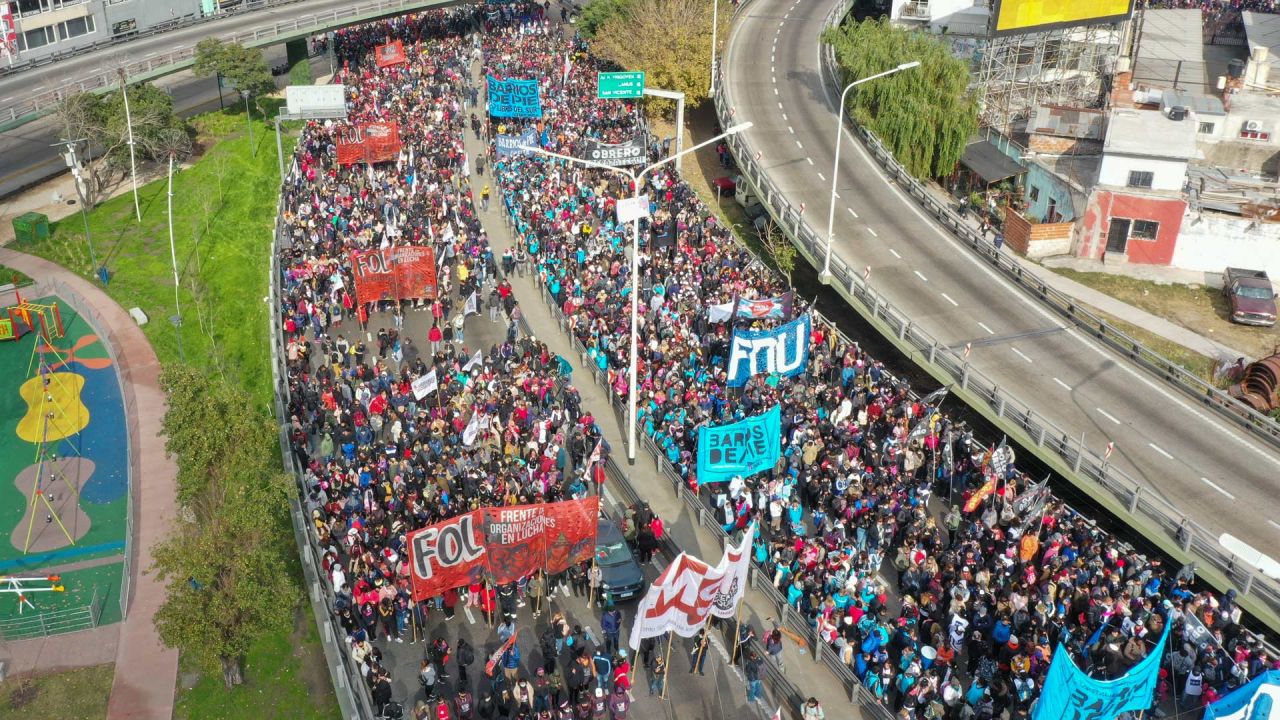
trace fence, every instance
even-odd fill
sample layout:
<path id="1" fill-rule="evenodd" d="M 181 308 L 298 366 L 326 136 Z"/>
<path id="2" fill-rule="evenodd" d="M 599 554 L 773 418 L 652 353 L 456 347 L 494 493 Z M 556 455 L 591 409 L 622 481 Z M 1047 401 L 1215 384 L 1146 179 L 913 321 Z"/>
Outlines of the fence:
<path id="1" fill-rule="evenodd" d="M 1097 489 L 1115 505 L 1116 514 L 1137 528 L 1148 527 L 1150 536 L 1173 554 L 1197 557 L 1220 573 L 1226 586 L 1238 582 L 1243 596 L 1253 596 L 1254 614 L 1273 627 L 1280 624 L 1274 609 L 1280 608 L 1280 585 L 1224 549 L 1212 533 L 1171 504 L 1151 492 L 1078 441 L 1068 440 L 1069 435 L 1022 401 L 1005 392 L 953 350 L 925 332 L 837 256 L 831 256 L 832 285 L 849 303 L 923 366 L 972 397 L 997 418 L 1025 434 L 1024 441 L 1047 457 L 1057 457 L 1059 470 L 1079 485 Z M 898 163 L 878 139 L 866 129 L 851 123 L 851 129 L 892 180 L 985 261 L 1084 331 L 1273 445 L 1280 445 L 1280 424 L 1243 406 L 1220 391 L 1080 307 L 1074 299 L 1044 285 L 1015 260 L 998 251 L 947 205 L 937 200 Z M 728 138 L 742 174 L 795 245 L 812 263 L 819 264 L 826 244 L 758 165 L 743 133 Z M 743 118 L 734 118 L 726 82 L 717 82 L 715 99 L 718 121 L 725 127 Z M 821 51 L 824 82 L 836 84 L 840 75 L 830 45 Z M 836 24 L 847 12 L 852 0 L 843 0 L 828 17 L 828 25 Z"/>
<path id="2" fill-rule="evenodd" d="M 352 23 L 364 17 L 423 8 L 446 4 L 449 0 L 376 0 L 322 13 L 303 15 L 262 28 L 221 38 L 225 42 L 234 42 L 250 45 L 265 45 L 273 40 L 289 38 Z M 0 120 L 7 122 L 33 119 L 41 114 L 52 111 L 64 99 L 81 92 L 97 91 L 118 86 L 119 78 L 115 67 L 85 79 L 63 85 L 16 102 L 0 115 Z M 192 46 L 121 66 L 132 81 L 160 75 L 167 71 L 176 71 L 193 62 L 195 51 Z"/>
<path id="3" fill-rule="evenodd" d="M 105 593 L 100 597 L 96 586 L 88 605 L 63 610 L 23 615 L 12 619 L 0 621 L 0 641 L 10 642 L 62 634 L 96 628 L 98 624 L 106 597 Z"/>
<path id="4" fill-rule="evenodd" d="M 117 351 L 118 341 L 110 326 L 90 303 L 74 290 L 59 280 L 32 282 L 27 297 L 55 296 L 66 303 L 89 324 L 97 334 L 112 363 L 123 404 L 123 410 L 126 421 L 126 431 L 123 436 L 126 445 L 127 469 L 127 491 L 125 547 L 121 583 L 120 600 L 121 618 L 127 618 L 131 591 L 131 573 L 135 548 L 133 533 L 133 518 L 136 499 L 134 482 L 137 476 L 135 469 L 139 461 L 134 452 L 134 439 L 139 431 L 135 396 L 128 368 L 120 364 Z M 61 630 L 58 632 L 70 632 L 74 630 Z"/>

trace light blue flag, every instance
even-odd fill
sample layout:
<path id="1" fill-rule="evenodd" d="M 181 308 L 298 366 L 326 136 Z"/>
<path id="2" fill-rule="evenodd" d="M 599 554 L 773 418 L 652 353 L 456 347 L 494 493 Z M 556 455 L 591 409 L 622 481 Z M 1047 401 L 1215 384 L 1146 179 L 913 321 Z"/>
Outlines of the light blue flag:
<path id="1" fill-rule="evenodd" d="M 1039 699 L 1033 711 L 1033 720 L 1068 720 L 1081 719 L 1112 720 L 1123 712 L 1148 710 L 1153 704 L 1158 675 L 1171 623 L 1166 621 L 1161 638 L 1148 655 L 1121 677 L 1110 681 L 1097 680 L 1088 676 L 1075 665 L 1065 648 L 1060 644 L 1055 652 Z"/>
<path id="2" fill-rule="evenodd" d="M 735 476 L 745 477 L 774 468 L 780 457 L 780 441 L 781 437 L 780 406 L 776 405 L 764 414 L 721 426 L 704 426 L 698 429 L 697 478 L 699 484 L 728 481 Z"/>

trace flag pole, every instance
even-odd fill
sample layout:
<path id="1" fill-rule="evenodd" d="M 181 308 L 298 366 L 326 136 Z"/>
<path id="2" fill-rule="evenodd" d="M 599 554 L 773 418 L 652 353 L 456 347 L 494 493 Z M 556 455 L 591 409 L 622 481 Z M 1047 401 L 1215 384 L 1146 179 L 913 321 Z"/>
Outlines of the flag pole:
<path id="1" fill-rule="evenodd" d="M 668 631 L 668 644 L 666 652 L 666 658 L 664 662 L 661 699 L 665 700 L 667 696 L 668 683 L 670 671 L 669 665 L 674 636 L 673 631 Z"/>
<path id="2" fill-rule="evenodd" d="M 740 601 L 735 616 L 734 642 L 731 657 L 731 664 L 737 664 L 738 660 L 738 654 L 740 649 L 741 607 L 742 603 Z"/>

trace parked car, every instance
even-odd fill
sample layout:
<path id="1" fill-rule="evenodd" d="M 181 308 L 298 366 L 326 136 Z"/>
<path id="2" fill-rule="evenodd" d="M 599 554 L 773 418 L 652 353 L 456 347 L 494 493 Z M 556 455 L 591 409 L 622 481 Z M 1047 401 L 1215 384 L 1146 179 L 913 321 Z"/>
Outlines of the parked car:
<path id="1" fill-rule="evenodd" d="M 641 596 L 645 589 L 646 581 L 641 567 L 633 554 L 616 522 L 608 518 L 601 518 L 598 522 L 596 549 L 596 560 L 602 574 L 602 589 L 616 601 L 630 600 Z"/>
<path id="2" fill-rule="evenodd" d="M 734 195 L 737 187 L 737 177 L 724 176 L 713 181 L 712 184 L 717 190 L 719 196 L 723 196 Z"/>
<path id="3" fill-rule="evenodd" d="M 1230 319 L 1236 323 L 1261 326 L 1275 326 L 1277 316 L 1276 295 L 1266 271 L 1227 267 L 1224 273 L 1223 293 L 1229 301 L 1231 313 Z"/>

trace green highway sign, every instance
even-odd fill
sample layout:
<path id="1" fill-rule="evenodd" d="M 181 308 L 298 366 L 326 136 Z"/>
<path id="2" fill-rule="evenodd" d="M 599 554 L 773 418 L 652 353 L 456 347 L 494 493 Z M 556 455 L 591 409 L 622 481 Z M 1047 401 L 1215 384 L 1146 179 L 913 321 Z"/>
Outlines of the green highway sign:
<path id="1" fill-rule="evenodd" d="M 638 98 L 643 96 L 645 77 L 645 72 L 599 72 L 598 77 L 598 99 Z"/>

